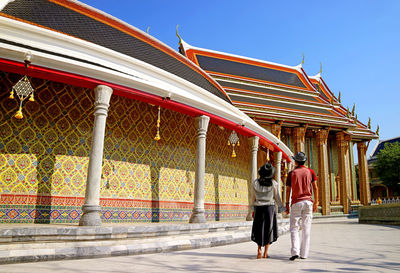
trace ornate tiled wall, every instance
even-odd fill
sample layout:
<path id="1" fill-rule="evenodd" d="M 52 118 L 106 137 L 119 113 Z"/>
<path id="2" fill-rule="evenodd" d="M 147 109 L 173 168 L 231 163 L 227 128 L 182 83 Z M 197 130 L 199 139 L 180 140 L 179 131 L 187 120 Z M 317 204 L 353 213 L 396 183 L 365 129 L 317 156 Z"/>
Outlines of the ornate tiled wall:
<path id="1" fill-rule="evenodd" d="M 36 102 L 25 102 L 23 112 L 25 117 L 21 121 L 12 117 L 17 109 L 17 102 L 8 98 L 11 87 L 20 79 L 22 75 L 0 73 L 0 222 L 77 222 L 80 217 L 84 196 L 93 121 L 93 91 L 38 79 L 31 79 L 35 92 Z M 157 108 L 148 104 L 113 95 L 111 100 L 106 130 L 104 160 L 102 175 L 101 194 L 102 218 L 106 222 L 173 221 L 188 221 L 193 205 L 194 168 L 195 156 L 195 130 L 193 118 L 164 109 L 161 110 L 161 141 L 155 142 Z M 206 217 L 210 220 L 244 218 L 247 211 L 248 193 L 247 188 L 250 160 L 247 139 L 240 136 L 241 146 L 236 148 L 237 158 L 231 158 L 231 146 L 226 145 L 230 131 L 221 129 L 214 124 L 210 124 L 207 136 L 206 193 L 205 199 Z"/>

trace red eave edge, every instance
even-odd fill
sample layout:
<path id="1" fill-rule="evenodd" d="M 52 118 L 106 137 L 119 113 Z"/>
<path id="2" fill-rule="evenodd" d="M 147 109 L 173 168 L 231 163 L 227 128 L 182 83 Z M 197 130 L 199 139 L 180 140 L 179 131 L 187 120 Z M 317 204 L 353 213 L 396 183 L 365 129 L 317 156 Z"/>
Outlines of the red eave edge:
<path id="1" fill-rule="evenodd" d="M 283 156 L 287 161 L 291 161 L 290 157 L 283 152 L 278 146 L 266 138 L 251 130 L 250 129 L 218 116 L 193 107 L 188 105 L 171 100 L 164 100 L 162 97 L 132 88 L 80 75 L 48 68 L 32 65 L 26 68 L 24 63 L 17 62 L 0 58 L 0 69 L 8 72 L 20 74 L 72 85 L 92 89 L 99 85 L 106 85 L 113 89 L 113 94 L 160 106 L 186 115 L 195 116 L 205 115 L 210 117 L 210 121 L 215 124 L 220 125 L 228 129 L 234 130 L 238 133 L 245 136 L 258 136 L 260 139 L 260 144 L 262 145 L 267 143 L 273 146 L 275 152 L 281 151 Z"/>

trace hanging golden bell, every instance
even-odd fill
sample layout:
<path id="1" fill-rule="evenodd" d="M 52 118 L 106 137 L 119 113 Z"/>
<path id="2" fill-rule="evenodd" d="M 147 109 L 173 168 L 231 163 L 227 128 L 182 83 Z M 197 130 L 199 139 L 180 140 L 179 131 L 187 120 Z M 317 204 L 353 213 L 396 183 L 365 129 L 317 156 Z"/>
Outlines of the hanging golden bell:
<path id="1" fill-rule="evenodd" d="M 236 146 L 240 146 L 240 141 L 238 139 Z"/>
<path id="2" fill-rule="evenodd" d="M 14 116 L 16 119 L 22 119 L 23 117 L 22 108 L 21 106 Z"/>
<path id="3" fill-rule="evenodd" d="M 155 137 L 154 138 L 155 142 L 156 141 L 160 140 L 160 135 L 158 130 L 157 133 Z"/>
<path id="4" fill-rule="evenodd" d="M 35 101 L 33 92 L 32 92 L 29 98 L 29 101 L 34 102 Z"/>
<path id="5" fill-rule="evenodd" d="M 234 158 L 236 157 L 236 154 L 234 149 L 233 148 L 231 157 Z"/>
<path id="6" fill-rule="evenodd" d="M 228 141 L 228 146 L 232 145 L 231 144 L 229 140 Z"/>
<path id="7" fill-rule="evenodd" d="M 13 89 L 10 93 L 9 99 L 14 99 L 14 91 Z"/>

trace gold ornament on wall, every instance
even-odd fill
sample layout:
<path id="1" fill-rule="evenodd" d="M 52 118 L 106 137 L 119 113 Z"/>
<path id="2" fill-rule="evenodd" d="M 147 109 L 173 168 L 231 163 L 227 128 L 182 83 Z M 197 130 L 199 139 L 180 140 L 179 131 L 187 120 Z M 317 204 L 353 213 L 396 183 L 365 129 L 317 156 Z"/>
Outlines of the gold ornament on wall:
<path id="1" fill-rule="evenodd" d="M 155 141 L 157 141 L 161 139 L 160 136 L 160 120 L 161 122 L 160 117 L 160 106 L 158 106 L 158 110 L 157 125 L 157 132 L 155 137 L 154 138 Z"/>
<path id="2" fill-rule="evenodd" d="M 235 146 L 240 146 L 239 138 L 236 132 L 234 131 L 233 130 L 228 139 L 228 145 L 232 145 L 232 153 L 231 157 L 236 157 Z"/>
<path id="3" fill-rule="evenodd" d="M 27 76 L 25 75 L 13 86 L 9 96 L 10 100 L 15 98 L 14 94 L 18 97 L 19 101 L 19 108 L 14 117 L 18 119 L 22 119 L 23 117 L 22 108 L 24 100 L 28 97 L 29 97 L 29 101 L 33 102 L 35 101 L 34 96 L 34 89 L 31 84 Z"/>

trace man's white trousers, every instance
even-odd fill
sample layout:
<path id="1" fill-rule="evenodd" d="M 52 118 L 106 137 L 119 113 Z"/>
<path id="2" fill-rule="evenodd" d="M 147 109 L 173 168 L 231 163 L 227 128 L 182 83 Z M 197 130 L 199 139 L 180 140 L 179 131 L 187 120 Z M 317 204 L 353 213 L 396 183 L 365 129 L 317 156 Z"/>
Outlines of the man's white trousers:
<path id="1" fill-rule="evenodd" d="M 307 258 L 309 253 L 310 239 L 311 228 L 312 218 L 313 202 L 306 200 L 295 203 L 291 206 L 290 217 L 291 248 L 291 255 L 293 256 L 298 255 L 303 258 Z M 301 224 L 302 230 L 301 246 L 300 247 L 299 228 Z"/>

